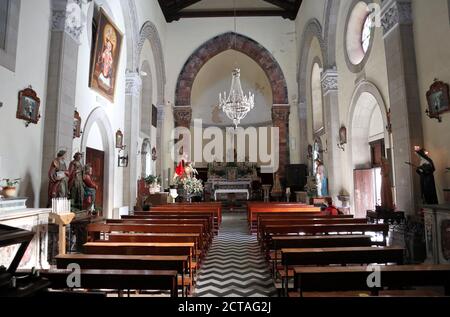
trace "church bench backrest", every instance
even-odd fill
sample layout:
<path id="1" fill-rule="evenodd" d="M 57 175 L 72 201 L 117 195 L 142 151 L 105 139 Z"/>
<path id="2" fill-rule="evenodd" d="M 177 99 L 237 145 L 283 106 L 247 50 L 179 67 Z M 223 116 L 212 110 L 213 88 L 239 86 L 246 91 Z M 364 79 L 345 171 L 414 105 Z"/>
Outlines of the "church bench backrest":
<path id="1" fill-rule="evenodd" d="M 372 291 L 372 295 L 378 295 L 380 289 L 376 288 L 370 288 L 367 282 L 368 275 L 373 273 L 375 269 L 365 266 L 355 266 L 351 267 L 294 267 L 294 289 L 299 291 L 301 296 L 304 292 L 367 290 Z M 450 265 L 392 265 L 388 266 L 380 266 L 376 269 L 381 273 L 381 287 L 387 287 L 393 289 L 400 289 L 405 287 L 424 286 L 444 286 L 446 296 L 450 296 Z"/>
<path id="2" fill-rule="evenodd" d="M 177 271 L 167 270 L 81 270 L 81 288 L 88 289 L 100 289 L 123 290 L 131 289 L 144 290 L 170 290 L 172 297 L 178 297 L 178 290 Z M 69 275 L 74 272 L 71 270 L 40 270 L 40 276 L 48 279 L 51 283 L 51 287 L 55 289 L 66 289 Z"/>

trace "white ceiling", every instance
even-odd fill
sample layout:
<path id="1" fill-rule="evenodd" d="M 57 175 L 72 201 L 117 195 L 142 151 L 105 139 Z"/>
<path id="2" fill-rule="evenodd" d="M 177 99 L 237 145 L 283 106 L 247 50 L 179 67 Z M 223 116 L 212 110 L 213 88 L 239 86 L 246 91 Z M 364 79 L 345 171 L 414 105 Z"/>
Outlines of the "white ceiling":
<path id="1" fill-rule="evenodd" d="M 262 0 L 203 0 L 181 11 L 187 12 L 192 11 L 227 10 L 232 10 L 235 8 L 238 10 L 282 10 L 276 6 Z M 236 5 L 234 8 L 234 1 Z"/>

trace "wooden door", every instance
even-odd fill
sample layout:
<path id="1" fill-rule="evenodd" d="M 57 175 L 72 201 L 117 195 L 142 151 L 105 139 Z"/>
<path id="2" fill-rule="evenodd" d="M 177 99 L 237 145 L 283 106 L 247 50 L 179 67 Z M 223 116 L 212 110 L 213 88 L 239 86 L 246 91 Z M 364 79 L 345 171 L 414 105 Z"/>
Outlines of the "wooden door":
<path id="1" fill-rule="evenodd" d="M 354 170 L 354 180 L 355 214 L 355 218 L 365 218 L 367 210 L 375 210 L 375 177 L 373 169 L 364 169 L 362 170 Z"/>
<path id="2" fill-rule="evenodd" d="M 90 148 L 86 148 L 86 164 L 90 164 L 93 169 L 93 178 L 94 182 L 98 185 L 98 189 L 96 193 L 96 199 L 95 206 L 102 208 L 103 206 L 103 202 L 104 180 L 104 162 L 105 152 Z"/>

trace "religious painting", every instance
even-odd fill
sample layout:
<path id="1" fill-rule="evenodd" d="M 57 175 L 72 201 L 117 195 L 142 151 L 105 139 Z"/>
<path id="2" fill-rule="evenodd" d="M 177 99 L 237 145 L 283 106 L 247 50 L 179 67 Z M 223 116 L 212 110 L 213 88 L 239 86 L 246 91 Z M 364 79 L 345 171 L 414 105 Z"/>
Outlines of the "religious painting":
<path id="1" fill-rule="evenodd" d="M 98 92 L 110 101 L 114 102 L 116 84 L 122 43 L 123 35 L 107 15 L 104 10 L 100 8 L 96 38 L 94 45 L 95 45 L 91 62 L 90 87 Z"/>
<path id="2" fill-rule="evenodd" d="M 19 92 L 19 98 L 18 107 L 16 115 L 17 119 L 26 120 L 26 125 L 27 127 L 30 123 L 37 124 L 40 118 L 40 112 L 39 114 L 40 104 L 40 100 L 37 96 L 36 92 L 30 87 L 23 90 Z"/>
<path id="3" fill-rule="evenodd" d="M 450 111 L 449 99 L 449 85 L 440 81 L 436 80 L 431 86 L 429 90 L 426 95 L 427 96 L 428 108 L 426 112 L 429 117 L 432 118 L 437 119 L 441 122 L 441 115 L 442 113 Z"/>
<path id="4" fill-rule="evenodd" d="M 79 113 L 75 109 L 74 115 L 73 136 L 74 140 L 76 138 L 80 138 L 81 136 L 81 118 Z"/>

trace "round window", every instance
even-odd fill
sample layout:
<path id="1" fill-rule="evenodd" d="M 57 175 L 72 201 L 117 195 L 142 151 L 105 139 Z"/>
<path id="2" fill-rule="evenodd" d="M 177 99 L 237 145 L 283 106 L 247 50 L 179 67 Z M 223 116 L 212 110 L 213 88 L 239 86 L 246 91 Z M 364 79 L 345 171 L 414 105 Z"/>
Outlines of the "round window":
<path id="1" fill-rule="evenodd" d="M 363 1 L 359 1 L 354 6 L 349 16 L 347 25 L 345 38 L 346 48 L 346 59 L 352 71 L 361 71 L 361 69 L 364 65 L 370 50 L 373 40 L 374 28 L 374 24 L 368 4 Z M 354 67 L 356 66 L 362 66 L 360 67 Z"/>

